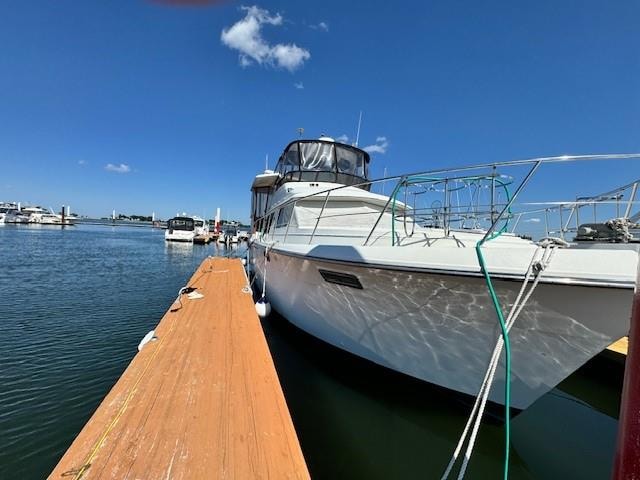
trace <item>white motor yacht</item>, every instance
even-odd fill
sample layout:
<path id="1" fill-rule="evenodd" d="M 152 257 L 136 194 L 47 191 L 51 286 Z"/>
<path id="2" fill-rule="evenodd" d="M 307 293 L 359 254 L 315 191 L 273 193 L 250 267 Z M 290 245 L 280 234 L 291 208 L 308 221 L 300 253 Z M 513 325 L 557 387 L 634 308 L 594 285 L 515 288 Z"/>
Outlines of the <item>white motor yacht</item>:
<path id="1" fill-rule="evenodd" d="M 29 216 L 28 223 L 31 223 L 47 225 L 71 225 L 73 220 L 69 217 L 64 217 L 60 214 L 55 213 L 52 209 L 48 210 L 38 206 L 26 207 L 22 208 L 22 213 Z"/>
<path id="2" fill-rule="evenodd" d="M 0 202 L 0 224 L 6 223 L 5 222 L 6 216 L 9 211 L 16 210 L 17 208 L 17 204 L 13 203 Z"/>
<path id="3" fill-rule="evenodd" d="M 17 208 L 8 208 L 5 213 L 4 220 L 5 223 L 20 224 L 25 224 L 29 223 L 29 215 L 23 213 Z"/>
<path id="4" fill-rule="evenodd" d="M 220 236 L 219 234 L 218 241 L 220 243 L 229 244 L 238 243 L 240 240 L 240 233 L 237 225 L 231 224 L 227 224 L 222 226 Z"/>
<path id="5" fill-rule="evenodd" d="M 204 235 L 209 233 L 209 228 L 207 222 L 199 216 L 188 216 L 185 214 L 171 218 L 167 223 L 167 228 L 165 232 L 165 241 L 192 242 L 195 237 L 199 235 Z"/>
<path id="6" fill-rule="evenodd" d="M 234 243 L 238 243 L 240 238 L 239 231 L 237 226 L 229 226 L 224 229 L 224 235 L 227 243 L 233 244 Z"/>
<path id="7" fill-rule="evenodd" d="M 511 357 L 511 406 L 522 410 L 628 331 L 632 298 L 636 284 L 638 253 L 630 249 L 578 248 L 556 239 L 534 242 L 507 231 L 514 199 L 542 163 L 567 160 L 563 157 L 469 167 L 395 177 L 391 194 L 374 193 L 368 175 L 370 157 L 365 151 L 323 137 L 318 140 L 296 140 L 287 146 L 274 170 L 256 176 L 252 186 L 252 221 L 251 264 L 260 286 L 265 275 L 267 296 L 275 310 L 301 329 L 326 342 L 385 367 L 466 394 L 477 395 L 501 329 L 497 313 L 500 308 L 506 319 L 515 318 L 509 334 Z M 497 169 L 515 164 L 532 169 L 522 182 L 511 185 Z M 502 405 L 506 374 L 501 362 L 489 399 Z M 533 293 L 525 299 L 518 293 L 536 278 Z M 471 192 L 468 206 L 453 202 L 462 196 L 462 189 Z M 520 314 L 507 315 L 514 304 L 523 305 Z M 488 290 L 489 281 L 496 293 L 497 307 Z M 491 193 L 490 202 L 481 202 L 481 196 Z"/>

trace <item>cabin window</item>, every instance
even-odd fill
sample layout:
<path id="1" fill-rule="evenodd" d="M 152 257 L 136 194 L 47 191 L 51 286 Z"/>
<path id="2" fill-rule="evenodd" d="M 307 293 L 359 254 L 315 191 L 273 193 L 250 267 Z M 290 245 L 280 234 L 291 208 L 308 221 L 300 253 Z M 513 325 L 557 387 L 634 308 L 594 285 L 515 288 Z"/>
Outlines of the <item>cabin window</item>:
<path id="1" fill-rule="evenodd" d="M 296 171 L 300 170 L 300 158 L 298 152 L 298 144 L 296 143 L 291 145 L 287 151 L 283 155 L 280 160 L 279 165 L 279 171 L 283 176 L 287 173 L 292 171 Z"/>
<path id="2" fill-rule="evenodd" d="M 264 216 L 268 208 L 270 189 L 269 187 L 260 188 L 254 189 L 252 200 L 252 220 L 255 221 Z"/>
<path id="3" fill-rule="evenodd" d="M 280 209 L 278 215 L 276 223 L 276 228 L 281 227 L 286 227 L 291 219 L 292 214 L 294 205 L 290 204 Z"/>
<path id="4" fill-rule="evenodd" d="M 333 144 L 317 142 L 311 143 L 302 143 L 300 146 L 302 171 L 334 171 L 334 153 Z"/>
<path id="5" fill-rule="evenodd" d="M 181 230 L 192 231 L 194 227 L 194 222 L 190 219 L 181 219 L 178 218 L 169 220 L 168 224 L 168 228 L 174 230 Z"/>
<path id="6" fill-rule="evenodd" d="M 269 225 L 268 232 L 266 232 L 270 235 L 273 235 L 275 229 L 276 217 L 275 213 L 272 213 L 269 217 Z"/>
<path id="7" fill-rule="evenodd" d="M 265 235 L 269 233 L 271 226 L 273 215 L 274 214 L 269 214 L 271 215 L 267 216 L 265 221 L 264 222 L 264 228 L 263 232 Z"/>
<path id="8" fill-rule="evenodd" d="M 365 159 L 363 154 L 355 150 L 343 148 L 337 146 L 336 149 L 338 172 L 360 177 L 366 177 L 365 166 Z"/>
<path id="9" fill-rule="evenodd" d="M 202 227 L 204 226 L 204 222 L 202 221 L 195 221 L 195 226 L 198 227 Z"/>

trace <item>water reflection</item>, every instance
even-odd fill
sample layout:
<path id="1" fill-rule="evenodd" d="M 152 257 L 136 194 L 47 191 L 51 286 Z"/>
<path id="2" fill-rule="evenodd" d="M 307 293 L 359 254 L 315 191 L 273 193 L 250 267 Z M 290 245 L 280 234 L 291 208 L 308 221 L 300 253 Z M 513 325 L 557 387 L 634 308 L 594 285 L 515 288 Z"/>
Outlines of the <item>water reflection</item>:
<path id="1" fill-rule="evenodd" d="M 300 440 L 313 478 L 352 478 L 387 479 L 439 478 L 451 455 L 471 407 L 472 399 L 396 373 L 348 354 L 316 339 L 293 326 L 274 313 L 263 324 Z M 620 366 L 598 359 L 582 369 L 513 420 L 513 451 L 510 479 L 602 479 L 610 468 L 617 420 L 608 414 L 619 400 L 620 382 L 600 383 L 598 364 L 606 362 L 605 370 L 621 370 Z M 490 420 L 482 426 L 477 446 L 466 478 L 500 478 L 502 466 L 503 429 L 499 422 Z M 591 391 L 605 392 L 601 403 L 606 412 L 598 411 L 587 403 Z M 579 399 L 563 391 L 566 382 L 568 390 L 585 398 Z"/>

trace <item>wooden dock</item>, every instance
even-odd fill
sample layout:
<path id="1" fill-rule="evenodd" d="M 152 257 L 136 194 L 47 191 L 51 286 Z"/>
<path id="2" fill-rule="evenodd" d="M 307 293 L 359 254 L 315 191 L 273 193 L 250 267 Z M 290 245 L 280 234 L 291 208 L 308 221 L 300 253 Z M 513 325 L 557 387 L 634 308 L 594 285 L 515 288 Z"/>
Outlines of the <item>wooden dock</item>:
<path id="1" fill-rule="evenodd" d="M 213 241 L 217 240 L 218 236 L 217 234 L 209 233 L 208 234 L 198 235 L 194 237 L 193 242 L 195 244 L 207 244 Z"/>
<path id="2" fill-rule="evenodd" d="M 52 472 L 49 479 L 244 479 L 261 478 L 284 479 L 308 479 L 309 475 L 267 344 L 258 319 L 240 260 L 208 257 L 201 265 L 188 283 L 205 297 L 196 299 L 181 295 L 182 307 L 176 302 L 164 316 L 155 330 L 156 339 L 146 344 L 136 356 Z"/>
<path id="3" fill-rule="evenodd" d="M 625 336 L 607 347 L 606 353 L 622 359 L 626 358 L 628 351 L 628 337 Z"/>
<path id="4" fill-rule="evenodd" d="M 619 340 L 615 342 L 608 347 L 607 346 L 607 350 L 626 356 L 628 351 L 628 337 L 624 337 Z"/>

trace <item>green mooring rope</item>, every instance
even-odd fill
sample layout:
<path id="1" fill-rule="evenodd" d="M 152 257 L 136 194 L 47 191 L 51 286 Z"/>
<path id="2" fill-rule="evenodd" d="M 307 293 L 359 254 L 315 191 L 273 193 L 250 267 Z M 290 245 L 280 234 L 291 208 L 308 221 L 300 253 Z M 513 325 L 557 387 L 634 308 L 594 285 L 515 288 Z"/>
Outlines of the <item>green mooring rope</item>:
<path id="1" fill-rule="evenodd" d="M 485 243 L 498 237 L 508 229 L 509 217 L 508 215 L 506 221 L 502 228 L 485 239 L 478 241 L 475 248 L 481 270 L 489 291 L 494 308 L 497 314 L 505 349 L 505 388 L 504 392 L 505 414 L 505 434 L 504 457 L 503 479 L 508 480 L 510 444 L 510 414 L 511 392 L 510 384 L 511 362 L 511 354 L 509 336 L 502 309 L 491 280 L 482 252 L 481 248 Z M 416 176 L 408 178 L 403 182 L 398 183 L 391 195 L 392 199 L 392 206 L 391 211 L 392 215 L 391 224 L 391 228 L 392 246 L 395 245 L 395 221 L 396 199 L 402 185 L 407 186 L 410 181 L 433 181 L 433 178 Z M 508 203 L 510 200 L 510 193 L 506 184 L 499 179 L 495 179 L 505 191 Z M 470 177 L 470 179 L 479 179 L 483 177 Z M 510 205 L 506 213 L 511 214 Z"/>
<path id="2" fill-rule="evenodd" d="M 504 457 L 503 479 L 508 480 L 510 444 L 510 414 L 511 392 L 510 384 L 511 362 L 511 354 L 509 336 L 502 309 L 491 280 L 482 252 L 481 247 L 487 242 L 496 238 L 506 231 L 507 231 L 511 210 L 510 205 L 507 211 L 508 215 L 505 223 L 500 230 L 492 234 L 486 239 L 478 241 L 475 248 L 481 270 L 489 291 L 494 308 L 497 314 L 505 349 L 505 388 L 504 392 L 505 414 L 505 434 Z M 395 219 L 396 197 L 403 183 L 400 181 L 392 193 L 392 219 L 391 223 L 392 243 L 392 247 L 395 243 Z M 433 178 L 416 176 L 408 178 L 403 185 L 407 186 L 410 181 L 433 181 Z M 500 179 L 496 179 L 505 192 L 509 203 L 511 197 L 506 183 L 502 182 Z M 470 179 L 480 179 L 484 177 L 479 176 L 477 177 L 470 177 Z"/>
<path id="3" fill-rule="evenodd" d="M 508 479 L 510 445 L 510 406 L 511 394 L 510 383 L 511 355 L 509 337 L 502 309 L 493 286 L 481 249 L 482 245 L 487 241 L 491 241 L 499 236 L 504 232 L 504 228 L 493 234 L 485 240 L 480 240 L 475 247 L 481 270 L 489 290 L 490 296 L 497 314 L 500 326 L 505 349 L 505 388 L 504 392 L 505 414 L 505 428 L 504 465 L 503 476 L 504 480 Z"/>

